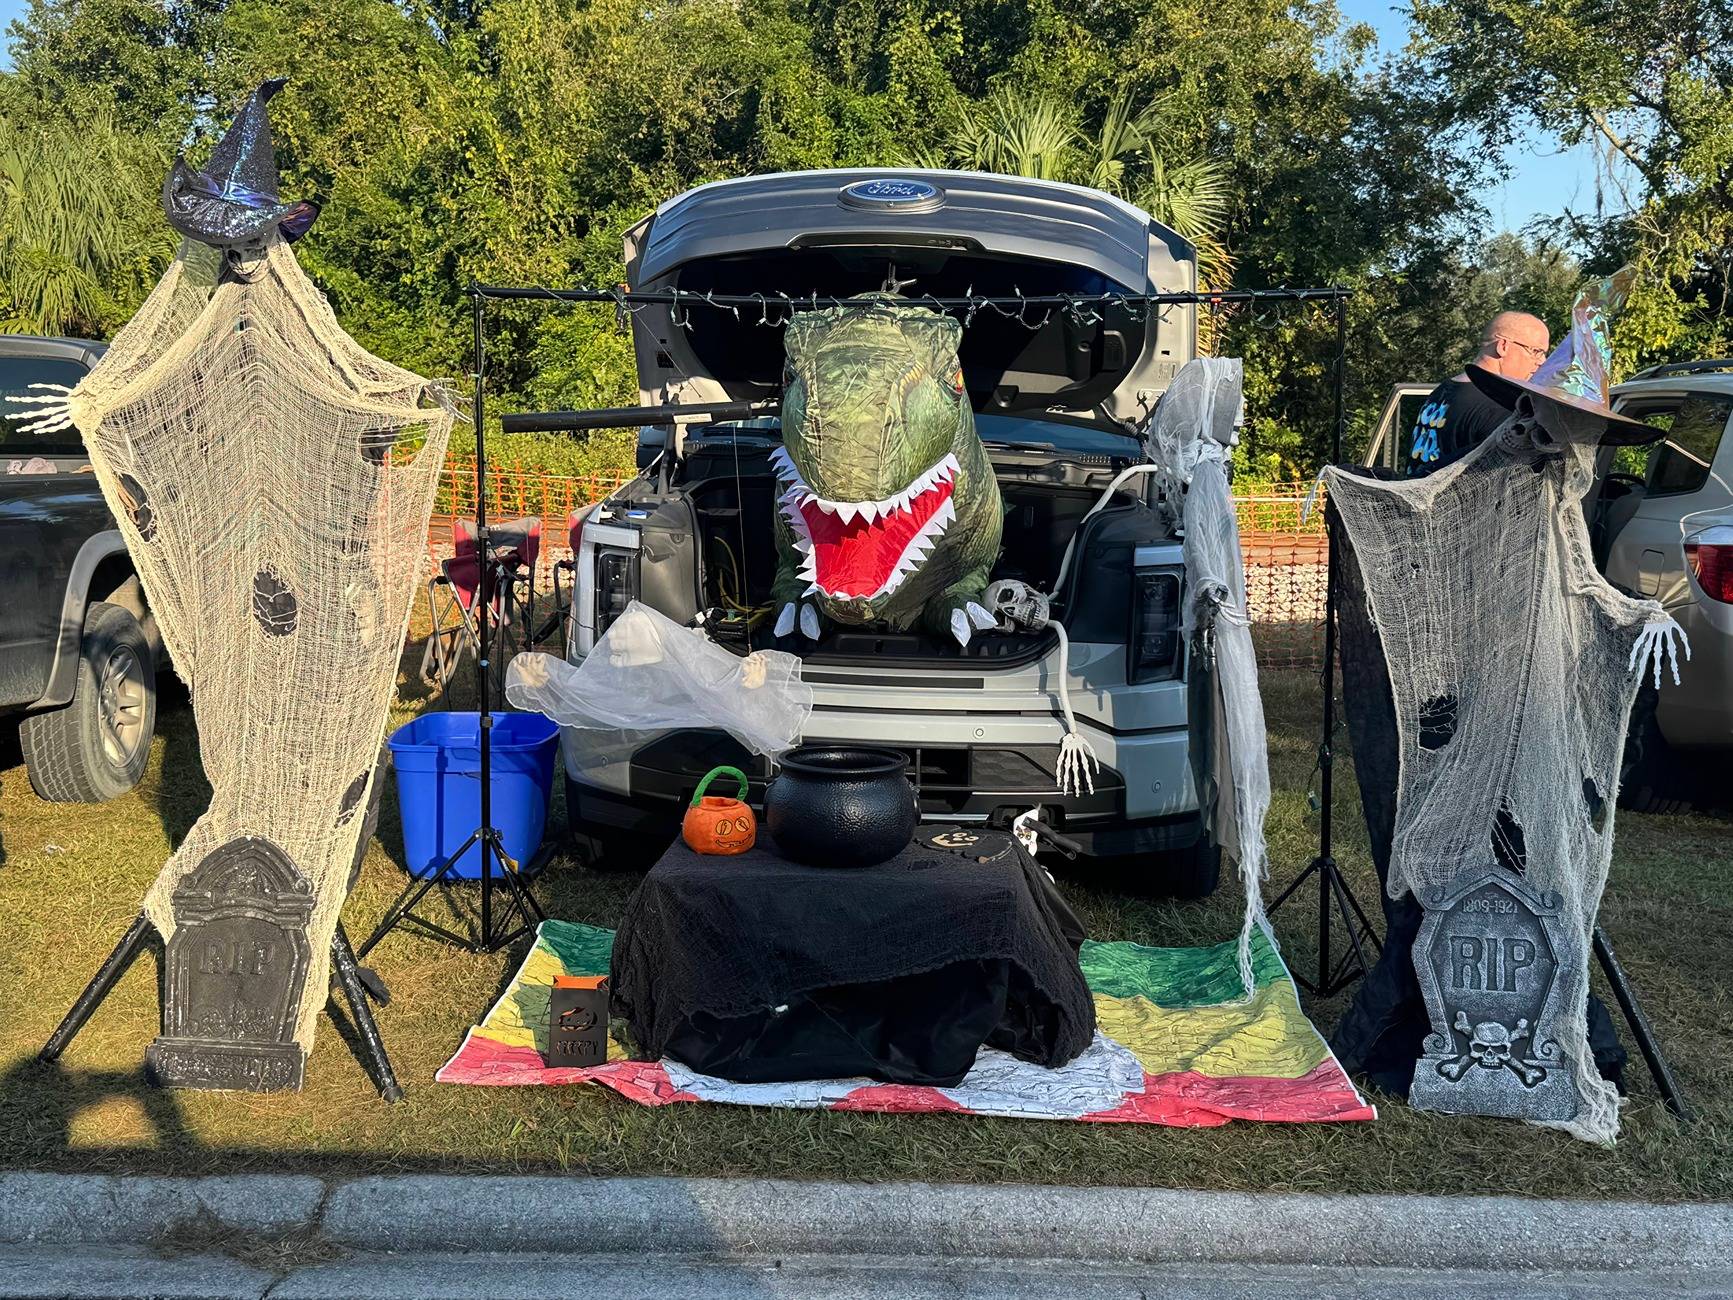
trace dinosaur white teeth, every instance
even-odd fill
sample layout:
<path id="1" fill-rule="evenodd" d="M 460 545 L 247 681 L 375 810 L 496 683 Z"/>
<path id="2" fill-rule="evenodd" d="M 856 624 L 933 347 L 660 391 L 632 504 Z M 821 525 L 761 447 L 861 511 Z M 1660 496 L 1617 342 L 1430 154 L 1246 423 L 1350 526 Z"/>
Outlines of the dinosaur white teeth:
<path id="1" fill-rule="evenodd" d="M 788 484 L 779 497 L 783 514 L 789 521 L 793 544 L 801 554 L 796 576 L 807 584 L 804 595 L 819 595 L 838 601 L 872 601 L 896 592 L 919 569 L 956 516 L 956 507 L 948 491 L 933 508 L 930 516 L 920 522 L 876 590 L 829 589 L 819 582 L 819 546 L 813 542 L 813 528 L 818 522 L 809 507 L 839 520 L 845 529 L 858 519 L 865 525 L 880 524 L 899 512 L 913 512 L 919 499 L 953 481 L 960 469 L 955 455 L 948 455 L 915 477 L 901 490 L 876 501 L 834 501 L 820 497 L 805 481 L 785 450 L 772 454 L 771 463 Z"/>

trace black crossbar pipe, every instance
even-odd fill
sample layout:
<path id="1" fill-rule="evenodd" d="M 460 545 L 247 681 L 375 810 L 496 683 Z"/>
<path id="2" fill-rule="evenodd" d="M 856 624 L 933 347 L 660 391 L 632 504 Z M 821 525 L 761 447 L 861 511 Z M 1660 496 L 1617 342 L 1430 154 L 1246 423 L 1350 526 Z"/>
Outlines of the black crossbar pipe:
<path id="1" fill-rule="evenodd" d="M 1113 305 L 1223 305 L 1253 303 L 1331 301 L 1352 297 L 1354 290 L 1338 286 L 1316 288 L 1130 293 L 938 296 L 917 294 L 900 299 L 909 305 L 961 310 L 983 307 L 1014 309 L 1025 307 L 1078 308 Z M 480 298 L 499 300 L 541 300 L 574 303 L 611 303 L 622 306 L 655 305 L 690 307 L 703 304 L 722 309 L 782 307 L 807 310 L 858 303 L 858 299 L 842 296 L 810 294 L 795 296 L 779 293 L 730 294 L 671 290 L 640 291 L 591 288 L 558 289 L 535 286 L 475 285 L 469 292 Z"/>
<path id="2" fill-rule="evenodd" d="M 700 418 L 711 421 L 749 418 L 777 411 L 779 403 L 772 401 L 739 401 L 712 403 L 669 404 L 544 412 L 530 412 L 501 415 L 501 426 L 504 433 L 559 432 L 609 428 L 624 428 L 666 423 L 685 418 Z"/>

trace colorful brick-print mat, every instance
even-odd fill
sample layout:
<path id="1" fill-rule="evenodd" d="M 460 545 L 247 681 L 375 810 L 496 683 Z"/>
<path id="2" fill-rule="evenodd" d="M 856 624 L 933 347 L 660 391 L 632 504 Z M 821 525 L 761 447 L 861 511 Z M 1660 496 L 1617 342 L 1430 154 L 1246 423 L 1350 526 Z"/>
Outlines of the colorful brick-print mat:
<path id="1" fill-rule="evenodd" d="M 1300 1008 L 1292 978 L 1276 950 L 1259 934 L 1254 951 L 1256 994 L 1242 1002 L 1233 942 L 1196 949 L 1159 949 L 1121 942 L 1085 942 L 1079 958 L 1094 998 L 1099 1028 L 1091 1047 L 1068 1066 L 1048 1070 L 984 1048 L 969 1075 L 955 1088 L 911 1087 L 857 1079 L 746 1085 L 698 1074 L 674 1061 L 631 1061 L 618 1041 L 610 1041 L 608 1062 L 595 1068 L 549 1068 L 543 1061 L 550 991 L 556 976 L 606 974 L 614 932 L 592 926 L 549 920 L 540 925 L 536 942 L 504 994 L 436 1077 L 440 1082 L 492 1086 L 598 1083 L 641 1105 L 697 1102 L 890 1112 L 933 1112 L 1204 1127 L 1240 1120 L 1279 1122 L 1369 1121 L 1376 1118 Z"/>

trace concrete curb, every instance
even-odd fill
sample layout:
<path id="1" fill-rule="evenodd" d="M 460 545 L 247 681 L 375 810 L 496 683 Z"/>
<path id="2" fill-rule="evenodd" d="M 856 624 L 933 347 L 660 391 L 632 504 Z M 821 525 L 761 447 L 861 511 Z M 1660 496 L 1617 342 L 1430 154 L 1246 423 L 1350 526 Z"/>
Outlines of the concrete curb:
<path id="1" fill-rule="evenodd" d="M 1499 1197 L 1391 1197 L 993 1186 L 644 1178 L 403 1176 L 331 1181 L 302 1176 L 176 1178 L 0 1173 L 0 1244 L 144 1246 L 181 1234 L 286 1237 L 360 1251 L 466 1251 L 500 1253 L 559 1250 L 618 1255 L 673 1253 L 715 1257 L 859 1255 L 925 1259 L 1082 1260 L 1129 1264 L 1210 1263 L 1424 1269 L 1609 1271 L 1633 1267 L 1727 1270 L 1733 1258 L 1733 1206 L 1541 1201 Z"/>

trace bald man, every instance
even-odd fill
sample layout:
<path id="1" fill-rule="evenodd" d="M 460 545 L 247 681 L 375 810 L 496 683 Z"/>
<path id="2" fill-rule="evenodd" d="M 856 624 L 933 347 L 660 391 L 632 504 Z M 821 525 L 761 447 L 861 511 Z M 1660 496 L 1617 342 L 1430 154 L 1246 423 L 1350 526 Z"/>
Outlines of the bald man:
<path id="1" fill-rule="evenodd" d="M 1510 411 L 1480 392 L 1463 372 L 1440 384 L 1429 396 L 1416 421 L 1406 473 L 1410 478 L 1425 475 L 1463 456 L 1509 417 Z M 1471 364 L 1517 380 L 1529 380 L 1549 352 L 1549 333 L 1543 321 L 1529 313 L 1508 311 L 1495 316 L 1485 330 L 1479 351 Z"/>

